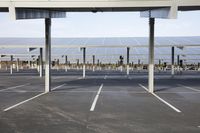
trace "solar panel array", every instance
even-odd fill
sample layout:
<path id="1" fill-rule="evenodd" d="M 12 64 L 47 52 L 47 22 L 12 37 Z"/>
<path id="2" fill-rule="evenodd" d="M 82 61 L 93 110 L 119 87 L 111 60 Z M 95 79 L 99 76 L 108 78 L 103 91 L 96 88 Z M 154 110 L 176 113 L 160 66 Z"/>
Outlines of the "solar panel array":
<path id="1" fill-rule="evenodd" d="M 98 59 L 104 63 L 116 63 L 119 59 L 120 55 L 124 56 L 126 63 L 126 48 L 131 46 L 130 55 L 130 62 L 138 63 L 139 58 L 143 64 L 148 62 L 148 37 L 127 37 L 125 38 L 52 38 L 52 60 L 59 59 L 64 63 L 64 56 L 62 55 L 67 55 L 70 62 L 75 62 L 78 58 L 82 63 L 82 51 L 79 49 L 82 47 L 86 47 L 87 61 L 91 63 L 92 61 L 92 55 L 96 55 L 96 60 Z M 180 55 L 180 58 L 184 60 L 187 63 L 196 63 L 200 62 L 200 37 L 157 37 L 155 40 L 155 63 L 158 63 L 158 60 L 163 60 L 161 61 L 170 63 L 171 59 L 171 47 L 174 46 L 176 47 L 175 51 L 175 55 Z M 14 55 L 14 59 L 18 58 L 26 60 L 35 59 L 39 56 L 39 49 L 34 50 L 28 53 L 28 48 L 33 47 L 44 47 L 44 42 L 45 42 L 43 38 L 0 38 L 0 55 L 7 55 L 6 57 L 2 57 L 1 60 L 8 60 L 10 57 L 10 55 Z"/>

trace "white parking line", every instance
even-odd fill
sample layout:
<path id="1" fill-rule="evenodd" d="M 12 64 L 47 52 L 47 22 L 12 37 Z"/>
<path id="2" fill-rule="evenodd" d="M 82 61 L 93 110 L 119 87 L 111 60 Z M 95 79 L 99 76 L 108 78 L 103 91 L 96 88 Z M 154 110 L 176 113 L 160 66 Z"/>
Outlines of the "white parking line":
<path id="1" fill-rule="evenodd" d="M 178 86 L 183 87 L 187 89 L 188 89 L 192 90 L 196 92 L 200 92 L 200 90 L 187 86 L 181 84 L 177 84 Z"/>
<path id="2" fill-rule="evenodd" d="M 153 95 L 162 102 L 174 110 L 179 113 L 181 113 L 181 111 L 169 103 L 167 102 L 163 99 L 154 93 L 150 93 Z M 147 91 L 149 90 L 144 86 L 141 84 L 139 84 L 139 86 L 146 90 Z"/>
<path id="3" fill-rule="evenodd" d="M 55 90 L 66 85 L 65 83 L 52 89 L 53 92 Z"/>
<path id="4" fill-rule="evenodd" d="M 103 85 L 102 83 L 98 91 L 96 96 L 95 96 L 94 100 L 90 109 L 90 111 L 94 111 L 97 101 L 103 87 Z"/>
<path id="5" fill-rule="evenodd" d="M 18 106 L 23 104 L 36 98 L 45 94 L 47 93 L 45 92 L 40 94 L 39 94 L 33 97 L 21 102 L 7 108 L 3 110 L 5 112 L 10 110 Z"/>
<path id="6" fill-rule="evenodd" d="M 4 89 L 0 90 L 0 92 L 7 90 L 9 90 L 19 88 L 25 86 L 30 85 L 30 83 L 26 83 L 26 84 L 15 86 Z"/>
<path id="7" fill-rule="evenodd" d="M 33 97 L 21 102 L 7 108 L 3 110 L 5 112 L 10 110 L 18 106 L 23 104 L 36 98 L 48 93 L 49 92 L 44 92 L 42 93 L 37 95 Z M 53 90 L 54 90 L 65 85 L 65 84 L 58 86 L 52 89 Z"/>

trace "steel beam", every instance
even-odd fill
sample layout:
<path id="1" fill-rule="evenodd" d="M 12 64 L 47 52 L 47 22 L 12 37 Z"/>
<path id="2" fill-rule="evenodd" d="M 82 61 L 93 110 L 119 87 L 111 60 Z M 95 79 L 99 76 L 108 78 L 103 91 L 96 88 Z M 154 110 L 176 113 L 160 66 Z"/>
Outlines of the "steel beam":
<path id="1" fill-rule="evenodd" d="M 86 48 L 84 46 L 83 51 L 83 78 L 85 78 L 85 73 L 86 69 L 85 71 L 86 67 L 85 65 L 86 61 Z"/>
<path id="2" fill-rule="evenodd" d="M 154 30 L 155 18 L 149 18 L 149 61 L 148 76 L 148 88 L 150 93 L 153 93 L 154 91 Z"/>
<path id="3" fill-rule="evenodd" d="M 95 70 L 95 55 L 91 56 L 93 57 L 93 73 Z"/>
<path id="4" fill-rule="evenodd" d="M 10 64 L 11 62 L 10 67 L 10 74 L 13 74 L 13 55 L 11 55 L 11 59 L 10 62 L 11 60 Z"/>
<path id="5" fill-rule="evenodd" d="M 45 92 L 50 92 L 51 90 L 51 18 L 45 18 Z"/>
<path id="6" fill-rule="evenodd" d="M 44 76 L 43 75 L 43 48 L 40 48 L 40 60 L 39 58 L 40 64 L 39 62 L 40 68 L 40 77 Z"/>
<path id="7" fill-rule="evenodd" d="M 171 59 L 172 57 L 171 64 L 171 74 L 173 78 L 174 76 L 175 71 L 174 68 L 174 58 L 175 50 L 173 46 L 171 50 L 172 54 L 171 57 L 172 55 Z"/>
<path id="8" fill-rule="evenodd" d="M 67 73 L 68 69 L 68 58 L 66 54 L 65 59 L 65 70 Z"/>
<path id="9" fill-rule="evenodd" d="M 131 48 L 127 47 L 127 75 L 129 75 L 129 61 L 130 53 L 130 49 Z"/>

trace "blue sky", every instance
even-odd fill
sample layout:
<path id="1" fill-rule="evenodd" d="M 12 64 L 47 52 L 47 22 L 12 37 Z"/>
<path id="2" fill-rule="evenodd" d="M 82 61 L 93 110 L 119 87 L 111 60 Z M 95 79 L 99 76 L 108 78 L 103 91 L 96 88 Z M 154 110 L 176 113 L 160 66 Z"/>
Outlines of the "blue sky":
<path id="1" fill-rule="evenodd" d="M 120 12 L 116 13 L 95 13 L 97 14 L 91 13 L 67 13 L 67 18 L 61 19 L 53 19 L 52 26 L 52 36 L 55 37 L 129 37 L 148 36 L 148 19 L 144 18 L 140 18 L 140 14 L 137 12 Z M 193 11 L 191 12 L 179 12 L 178 19 L 156 19 L 156 27 L 155 32 L 156 36 L 200 36 L 200 11 Z M 0 37 L 44 37 L 44 19 L 34 20 L 21 20 L 15 21 L 11 19 L 8 13 L 0 13 Z"/>

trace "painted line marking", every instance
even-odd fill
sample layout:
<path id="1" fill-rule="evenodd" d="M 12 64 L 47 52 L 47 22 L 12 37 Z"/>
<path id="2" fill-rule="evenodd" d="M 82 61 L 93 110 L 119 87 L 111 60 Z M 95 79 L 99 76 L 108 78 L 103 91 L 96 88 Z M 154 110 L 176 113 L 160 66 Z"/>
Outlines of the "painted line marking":
<path id="1" fill-rule="evenodd" d="M 58 86 L 50 90 L 52 90 L 53 91 L 57 89 L 66 85 L 65 83 L 63 84 Z"/>
<path id="2" fill-rule="evenodd" d="M 181 84 L 177 84 L 178 86 L 183 87 L 187 89 L 188 89 L 192 90 L 196 92 L 200 92 L 200 90 L 187 86 Z"/>
<path id="3" fill-rule="evenodd" d="M 102 83 L 98 91 L 96 96 L 95 96 L 94 100 L 90 109 L 90 111 L 94 111 L 96 104 L 100 94 L 103 87 L 103 85 Z"/>
<path id="4" fill-rule="evenodd" d="M 181 113 L 181 111 L 166 101 L 154 93 L 150 93 L 153 95 L 162 102 L 168 106 L 172 109 L 179 113 Z M 141 84 L 138 85 L 144 89 L 149 92 L 147 88 Z"/>
<path id="5" fill-rule="evenodd" d="M 200 128 L 200 126 L 197 127 Z"/>
<path id="6" fill-rule="evenodd" d="M 7 88 L 0 90 L 0 92 L 7 90 L 10 90 L 18 88 L 25 86 L 30 85 L 30 83 L 26 83 L 26 84 L 16 86 Z"/>
<path id="7" fill-rule="evenodd" d="M 33 97 L 21 102 L 7 108 L 3 110 L 5 112 L 10 110 L 16 107 L 25 103 L 34 99 L 47 93 L 48 92 L 44 92 L 44 93 L 39 94 Z"/>
<path id="8" fill-rule="evenodd" d="M 79 77 L 78 79 L 83 79 L 83 77 Z"/>
<path id="9" fill-rule="evenodd" d="M 25 103 L 34 99 L 48 93 L 49 92 L 45 92 L 41 93 L 35 96 L 21 102 L 7 108 L 3 110 L 5 112 L 10 110 Z M 52 89 L 53 90 L 54 90 L 62 86 L 61 84 L 60 86 L 58 86 Z"/>
<path id="10" fill-rule="evenodd" d="M 106 76 L 105 74 L 104 79 L 107 79 L 107 75 Z"/>

